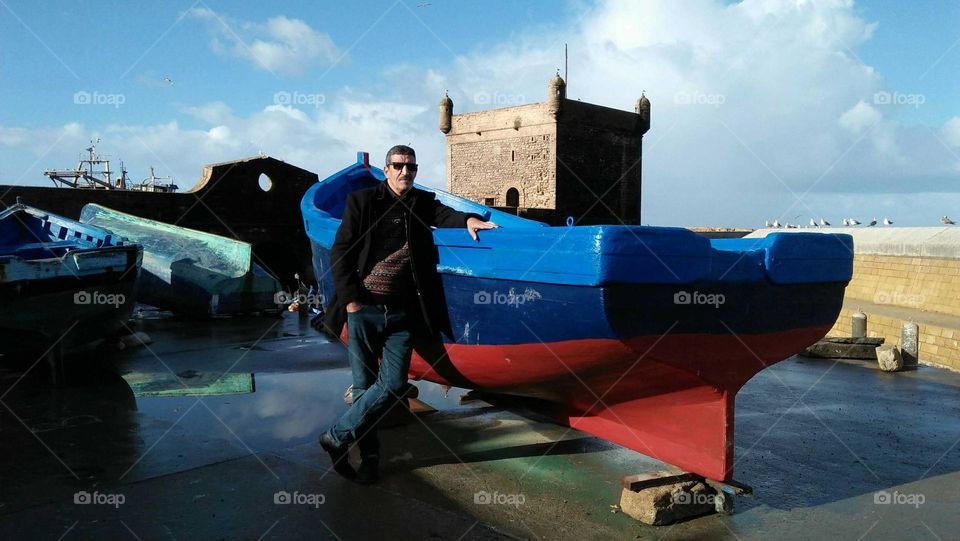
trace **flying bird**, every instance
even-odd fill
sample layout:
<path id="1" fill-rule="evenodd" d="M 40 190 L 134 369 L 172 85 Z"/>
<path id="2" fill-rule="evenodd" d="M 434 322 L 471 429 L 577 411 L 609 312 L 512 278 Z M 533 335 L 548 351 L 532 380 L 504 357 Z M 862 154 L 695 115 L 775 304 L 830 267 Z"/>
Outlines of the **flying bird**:
<path id="1" fill-rule="evenodd" d="M 956 223 L 953 221 L 945 215 L 940 220 L 942 224 L 947 225 L 953 225 Z"/>
<path id="2" fill-rule="evenodd" d="M 877 220 L 874 216 L 874 218 L 868 225 L 868 227 L 876 226 L 877 222 Z"/>
<path id="3" fill-rule="evenodd" d="M 894 222 L 888 218 L 885 217 L 883 221 L 883 224 L 887 226 L 892 225 L 893 225 Z"/>
<path id="4" fill-rule="evenodd" d="M 821 218 L 820 221 L 820 226 L 824 227 L 828 227 L 832 225 L 827 221 L 825 219 Z"/>
<path id="5" fill-rule="evenodd" d="M 170 77 L 166 76 L 162 79 L 171 86 L 175 85 L 174 84 L 174 82 Z"/>

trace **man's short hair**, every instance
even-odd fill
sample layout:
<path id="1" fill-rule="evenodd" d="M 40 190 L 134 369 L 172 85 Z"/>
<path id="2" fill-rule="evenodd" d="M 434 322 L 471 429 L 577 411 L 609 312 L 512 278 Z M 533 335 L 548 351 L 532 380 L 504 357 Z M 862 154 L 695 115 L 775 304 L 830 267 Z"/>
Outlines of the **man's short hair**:
<path id="1" fill-rule="evenodd" d="M 404 156 L 411 156 L 415 158 L 416 154 L 414 150 L 410 147 L 405 145 L 396 145 L 389 149 L 386 155 L 385 163 L 389 164 L 391 156 L 397 155 Z"/>

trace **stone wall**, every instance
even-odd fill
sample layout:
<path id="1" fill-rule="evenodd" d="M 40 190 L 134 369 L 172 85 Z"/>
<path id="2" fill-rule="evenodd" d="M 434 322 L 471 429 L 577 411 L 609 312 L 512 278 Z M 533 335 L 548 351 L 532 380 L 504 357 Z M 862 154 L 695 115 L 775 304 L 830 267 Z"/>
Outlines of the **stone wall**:
<path id="1" fill-rule="evenodd" d="M 506 206 L 506 192 L 512 187 L 519 191 L 519 207 L 556 209 L 556 123 L 544 110 L 542 103 L 524 106 L 454 115 L 451 132 L 447 136 L 447 191 L 483 204 L 492 202 L 492 206 Z"/>
<path id="2" fill-rule="evenodd" d="M 946 227 L 902 228 L 896 227 L 802 229 L 784 230 L 764 229 L 753 232 L 747 237 L 761 237 L 774 232 L 799 233 L 807 232 L 844 233 L 854 236 L 854 253 L 853 276 L 845 291 L 844 308 L 829 334 L 833 336 L 851 336 L 851 317 L 859 308 L 868 316 L 868 336 L 883 337 L 887 343 L 899 346 L 902 323 L 911 320 L 918 324 L 919 359 L 920 363 L 938 365 L 960 371 L 960 228 Z"/>
<path id="3" fill-rule="evenodd" d="M 846 298 L 863 300 L 878 304 L 913 308 L 925 311 L 960 316 L 960 260 L 956 259 L 870 255 L 856 255 L 854 259 L 854 275 L 846 291 Z"/>
<path id="4" fill-rule="evenodd" d="M 506 192 L 513 187 L 519 191 L 519 206 L 554 209 L 556 205 L 555 189 L 552 175 L 554 136 L 550 134 L 537 134 L 504 139 L 451 144 L 449 148 L 449 159 L 452 165 L 448 191 L 489 206 L 506 206 Z"/>
<path id="5" fill-rule="evenodd" d="M 639 128 L 639 118 L 636 114 L 578 101 L 564 100 L 559 120 L 557 154 L 559 163 L 557 168 L 558 206 L 567 215 L 575 217 L 578 225 L 603 224 L 640 224 L 641 148 L 641 134 Z"/>

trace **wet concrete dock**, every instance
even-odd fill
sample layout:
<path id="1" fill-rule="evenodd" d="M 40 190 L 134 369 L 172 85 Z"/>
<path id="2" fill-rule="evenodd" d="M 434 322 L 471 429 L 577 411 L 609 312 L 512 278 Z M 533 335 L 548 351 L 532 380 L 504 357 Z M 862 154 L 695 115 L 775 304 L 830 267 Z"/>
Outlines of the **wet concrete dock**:
<path id="1" fill-rule="evenodd" d="M 419 381 L 421 399 L 439 411 L 384 430 L 382 481 L 368 488 L 327 473 L 329 460 L 316 444 L 316 436 L 346 408 L 341 396 L 350 380 L 343 347 L 329 342 L 294 314 L 201 322 L 173 319 L 144 319 L 131 328 L 145 331 L 155 341 L 147 347 L 86 352 L 72 359 L 73 382 L 65 388 L 52 390 L 31 366 L 0 368 L 0 447 L 4 460 L 0 499 L 0 539 L 502 539 L 668 539 L 955 538 L 960 525 L 960 374 L 926 367 L 914 372 L 887 374 L 866 363 L 792 358 L 760 373 L 737 395 L 736 479 L 754 487 L 754 496 L 737 498 L 734 514 L 709 516 L 666 527 L 643 526 L 617 510 L 621 476 L 665 467 L 659 462 L 585 434 L 548 423 L 517 409 L 478 401 L 459 403 L 463 391 Z M 178 396 L 186 386 L 206 396 Z"/>

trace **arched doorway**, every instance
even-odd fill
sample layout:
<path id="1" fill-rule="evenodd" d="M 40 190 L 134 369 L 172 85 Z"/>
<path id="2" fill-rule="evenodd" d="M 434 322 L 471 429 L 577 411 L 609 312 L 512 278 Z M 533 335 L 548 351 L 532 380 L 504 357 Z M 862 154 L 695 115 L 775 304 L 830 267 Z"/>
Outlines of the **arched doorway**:
<path id="1" fill-rule="evenodd" d="M 506 207 L 519 207 L 519 197 L 520 199 L 519 191 L 515 188 L 509 188 L 506 193 Z"/>

